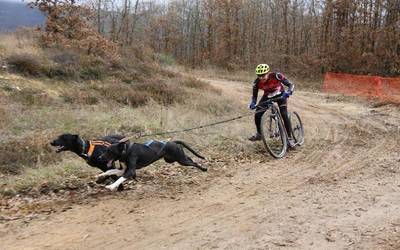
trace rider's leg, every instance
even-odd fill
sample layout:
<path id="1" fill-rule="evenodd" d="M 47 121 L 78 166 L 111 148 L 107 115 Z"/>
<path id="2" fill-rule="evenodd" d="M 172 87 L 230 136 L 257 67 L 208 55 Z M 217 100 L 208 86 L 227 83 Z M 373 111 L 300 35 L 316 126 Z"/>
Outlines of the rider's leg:
<path id="1" fill-rule="evenodd" d="M 265 108 L 267 107 L 267 103 L 266 102 L 268 98 L 266 97 L 268 96 L 263 96 L 259 102 L 256 109 L 256 113 L 254 118 L 255 120 L 255 124 L 257 129 L 257 133 L 248 139 L 252 141 L 261 140 L 261 121 L 262 117 L 265 112 Z"/>
<path id="2" fill-rule="evenodd" d="M 267 102 L 268 98 L 267 96 L 263 96 L 260 100 L 256 109 L 255 120 L 256 127 L 257 129 L 257 133 L 261 134 L 261 120 L 263 115 L 266 111 L 267 105 L 268 107 Z"/>
<path id="3" fill-rule="evenodd" d="M 278 101 L 278 103 L 281 115 L 284 122 L 288 137 L 291 139 L 292 139 L 291 122 L 288 115 L 287 106 L 287 100 L 286 98 Z"/>

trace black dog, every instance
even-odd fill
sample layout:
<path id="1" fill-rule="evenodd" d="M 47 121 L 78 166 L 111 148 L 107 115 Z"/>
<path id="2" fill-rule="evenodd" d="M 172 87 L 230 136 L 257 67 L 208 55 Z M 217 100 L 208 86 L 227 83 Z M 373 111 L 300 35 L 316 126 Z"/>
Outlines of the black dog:
<path id="1" fill-rule="evenodd" d="M 203 171 L 207 171 L 207 168 L 202 167 L 185 154 L 183 147 L 184 147 L 190 151 L 196 156 L 202 159 L 206 159 L 200 155 L 183 142 L 181 141 L 172 141 L 168 142 L 151 140 L 144 144 L 121 142 L 114 144 L 107 148 L 105 153 L 100 157 L 108 161 L 108 166 L 111 166 L 117 160 L 126 164 L 126 169 L 122 170 L 112 170 L 108 171 L 101 175 L 107 175 L 107 173 L 114 174 L 121 176 L 117 181 L 105 187 L 113 191 L 115 191 L 127 178 L 136 178 L 136 170 L 145 167 L 162 158 L 168 163 L 178 162 L 180 164 L 184 166 L 193 166 Z"/>
<path id="2" fill-rule="evenodd" d="M 56 147 L 56 152 L 59 153 L 63 151 L 70 151 L 76 154 L 85 160 L 90 166 L 95 167 L 105 172 L 111 169 L 116 169 L 115 163 L 109 166 L 107 165 L 108 161 L 99 157 L 107 150 L 105 149 L 112 144 L 119 142 L 125 136 L 119 135 L 111 135 L 100 138 L 102 139 L 90 140 L 86 140 L 82 139 L 79 135 L 73 134 L 63 134 L 49 144 Z M 97 183 L 104 182 L 107 178 L 101 177 L 103 176 L 98 176 Z M 115 176 L 111 176 L 112 181 L 114 181 L 119 177 Z M 119 189 L 123 189 L 122 185 Z"/>

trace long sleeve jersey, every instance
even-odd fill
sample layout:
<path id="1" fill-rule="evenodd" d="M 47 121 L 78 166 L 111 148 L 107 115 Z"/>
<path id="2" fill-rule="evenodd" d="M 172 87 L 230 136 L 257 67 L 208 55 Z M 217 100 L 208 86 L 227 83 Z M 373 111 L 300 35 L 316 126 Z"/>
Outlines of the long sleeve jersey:
<path id="1" fill-rule="evenodd" d="M 291 83 L 283 74 L 276 72 L 271 72 L 273 73 L 269 73 L 267 79 L 260 79 L 258 78 L 254 80 L 253 85 L 253 99 L 257 100 L 258 90 L 261 89 L 264 91 L 264 95 L 267 95 L 276 91 L 284 92 L 284 87 L 283 85 L 287 86 L 292 93 L 294 89 L 294 84 Z"/>

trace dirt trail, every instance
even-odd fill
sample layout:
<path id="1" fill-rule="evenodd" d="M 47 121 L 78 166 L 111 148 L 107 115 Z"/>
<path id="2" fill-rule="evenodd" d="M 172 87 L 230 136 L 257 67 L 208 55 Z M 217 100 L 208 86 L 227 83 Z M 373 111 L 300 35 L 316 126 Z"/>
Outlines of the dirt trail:
<path id="1" fill-rule="evenodd" d="M 270 160 L 266 163 L 250 162 L 241 165 L 234 174 L 219 178 L 210 179 L 191 192 L 175 194 L 173 199 L 149 198 L 133 201 L 129 193 L 83 205 L 77 205 L 65 212 L 52 215 L 45 221 L 35 220 L 21 228 L 11 224 L 0 228 L 1 249 L 212 249 L 275 249 L 284 248 L 309 249 L 400 249 L 400 186 L 399 179 L 400 113 L 397 108 L 386 106 L 379 108 L 372 108 L 362 104 L 337 101 L 322 94 L 298 91 L 290 100 L 291 107 L 301 113 L 306 131 L 306 144 L 281 160 Z M 213 85 L 220 88 L 234 100 L 247 101 L 251 89 L 240 83 L 217 80 L 207 80 Z"/>

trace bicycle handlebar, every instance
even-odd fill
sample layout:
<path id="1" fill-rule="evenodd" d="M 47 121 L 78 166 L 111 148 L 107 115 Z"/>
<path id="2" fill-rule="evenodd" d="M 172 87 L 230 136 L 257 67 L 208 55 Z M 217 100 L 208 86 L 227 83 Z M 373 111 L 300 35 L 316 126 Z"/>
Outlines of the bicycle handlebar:
<path id="1" fill-rule="evenodd" d="M 264 102 L 258 104 L 256 107 L 259 107 L 261 104 L 268 103 L 272 104 L 272 102 L 279 100 L 284 98 L 284 95 L 288 92 L 282 92 L 282 94 L 280 94 L 280 95 L 269 99 Z"/>

